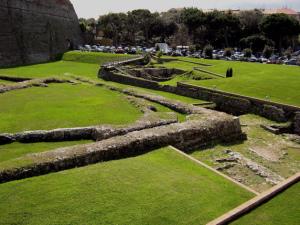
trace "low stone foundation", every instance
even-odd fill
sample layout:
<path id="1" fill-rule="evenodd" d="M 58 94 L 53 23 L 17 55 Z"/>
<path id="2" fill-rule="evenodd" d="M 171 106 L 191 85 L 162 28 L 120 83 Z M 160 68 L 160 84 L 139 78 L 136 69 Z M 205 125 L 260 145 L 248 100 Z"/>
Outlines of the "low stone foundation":
<path id="1" fill-rule="evenodd" d="M 186 151 L 198 148 L 203 145 L 215 141 L 231 141 L 244 138 L 238 118 L 231 117 L 225 114 L 219 113 L 217 118 L 213 116 L 202 120 L 193 120 L 183 123 L 179 123 L 138 131 L 132 132 L 122 136 L 118 136 L 91 144 L 81 145 L 63 148 L 47 152 L 29 155 L 18 159 L 22 161 L 22 167 L 18 168 L 13 167 L 0 171 L 0 183 L 40 175 L 95 163 L 105 161 L 123 158 L 138 155 L 165 146 L 172 145 L 177 147 Z M 25 166 L 24 162 L 29 162 Z"/>
<path id="2" fill-rule="evenodd" d="M 300 135 L 300 112 L 298 112 L 295 114 L 294 123 L 293 121 L 294 132 L 299 135 Z"/>
<path id="3" fill-rule="evenodd" d="M 139 78 L 143 78 L 149 80 L 151 80 L 159 82 L 167 81 L 173 78 L 174 75 L 177 75 L 185 73 L 185 71 L 177 69 L 161 68 L 150 68 L 147 67 L 143 68 L 136 68 L 130 69 L 130 68 L 127 70 L 129 74 Z"/>
<path id="4" fill-rule="evenodd" d="M 25 81 L 32 80 L 31 78 L 17 77 L 8 76 L 4 75 L 0 75 L 0 80 L 3 80 L 15 82 L 21 82 Z"/>
<path id="5" fill-rule="evenodd" d="M 43 79 L 38 79 L 26 80 L 15 84 L 3 86 L 0 87 L 0 94 L 3 93 L 15 90 L 24 89 L 32 87 L 47 87 L 47 84 L 54 83 L 69 83 L 76 84 L 76 82 L 71 80 L 66 79 L 54 78 L 47 78 Z"/>
<path id="6" fill-rule="evenodd" d="M 47 130 L 30 131 L 22 132 L 14 134 L 0 134 L 0 145 L 7 144 L 15 142 L 27 143 L 48 142 L 72 141 L 79 140 L 95 140 L 99 141 L 105 139 L 119 135 L 123 135 L 130 132 L 162 126 L 177 122 L 177 120 L 167 119 L 163 119 L 155 121 L 142 120 L 132 125 L 126 127 L 98 126 L 85 127 L 73 128 L 67 128 L 57 129 L 46 131 Z"/>
<path id="7" fill-rule="evenodd" d="M 208 113 L 205 108 L 198 107 L 191 104 L 182 103 L 182 102 L 174 100 L 170 100 L 163 97 L 162 96 L 147 94 L 138 93 L 133 91 L 127 90 L 122 90 L 121 92 L 127 95 L 133 96 L 139 98 L 140 98 L 153 102 L 158 103 L 179 113 L 186 114 L 195 114 Z"/>
<path id="8" fill-rule="evenodd" d="M 262 114 L 265 117 L 278 122 L 285 122 L 287 121 L 287 117 L 286 119 L 284 110 L 275 106 L 269 105 L 263 105 Z"/>

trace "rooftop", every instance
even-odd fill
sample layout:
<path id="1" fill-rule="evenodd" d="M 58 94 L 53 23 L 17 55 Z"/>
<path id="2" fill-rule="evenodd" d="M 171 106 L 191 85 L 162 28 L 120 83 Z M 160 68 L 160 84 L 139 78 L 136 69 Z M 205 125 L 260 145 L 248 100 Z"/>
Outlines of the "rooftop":
<path id="1" fill-rule="evenodd" d="M 266 14 L 270 14 L 281 13 L 289 15 L 298 15 L 298 11 L 297 13 L 295 10 L 287 8 L 280 8 L 278 9 L 267 9 L 263 11 L 265 15 Z"/>

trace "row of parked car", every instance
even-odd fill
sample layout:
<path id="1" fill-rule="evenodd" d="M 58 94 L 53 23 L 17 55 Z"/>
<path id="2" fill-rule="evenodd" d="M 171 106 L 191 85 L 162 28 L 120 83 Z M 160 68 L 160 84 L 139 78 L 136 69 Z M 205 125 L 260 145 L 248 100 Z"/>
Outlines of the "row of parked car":
<path id="1" fill-rule="evenodd" d="M 120 54 L 134 54 L 146 52 L 152 53 L 156 53 L 155 48 L 148 48 L 139 46 L 133 47 L 124 47 L 118 46 L 120 47 L 110 46 L 91 45 L 82 45 L 84 46 L 79 46 L 79 48 L 78 49 L 82 51 L 97 52 L 113 53 Z"/>
<path id="2" fill-rule="evenodd" d="M 299 65 L 300 67 L 300 51 L 293 53 L 291 57 L 289 58 L 286 56 L 281 56 L 274 54 L 269 58 L 265 58 L 264 56 L 254 55 L 252 53 L 251 57 L 245 57 L 245 53 L 238 51 L 234 51 L 231 56 L 226 56 L 224 51 L 222 50 L 213 50 L 212 58 L 215 59 L 231 61 L 239 61 L 256 62 L 270 64 L 278 64 L 295 65 Z M 172 51 L 169 55 L 174 56 L 184 56 L 196 58 L 208 58 L 203 51 L 199 51 L 192 53 L 190 51 L 186 50 L 174 50 L 176 51 Z"/>
<path id="3" fill-rule="evenodd" d="M 245 53 L 238 51 L 234 51 L 230 57 L 226 56 L 225 57 L 225 52 L 223 50 L 217 51 L 219 50 L 213 50 L 213 59 L 219 59 L 231 61 L 240 61 L 257 62 L 271 64 L 277 64 L 296 65 L 300 65 L 300 51 L 296 52 L 289 58 L 286 56 L 281 56 L 274 54 L 269 58 L 265 58 L 264 56 L 260 55 L 253 55 L 252 53 L 251 57 L 245 57 Z M 192 56 L 197 58 L 204 57 L 206 56 L 200 53 L 202 52 L 192 54 Z"/>
<path id="4" fill-rule="evenodd" d="M 294 52 L 291 58 L 285 56 L 281 56 L 274 54 L 268 59 L 262 56 L 254 55 L 252 53 L 251 57 L 245 57 L 244 53 L 240 51 L 234 51 L 230 57 L 226 56 L 224 50 L 214 50 L 212 55 L 213 59 L 217 59 L 231 61 L 238 61 L 257 62 L 271 64 L 300 65 L 300 51 Z M 84 46 L 79 46 L 79 50 L 83 51 L 96 52 L 100 52 L 120 54 L 127 54 L 150 53 L 155 54 L 158 49 L 154 47 L 150 48 L 140 46 L 130 47 L 123 47 L 92 45 L 82 45 Z M 177 48 L 176 50 L 169 48 L 163 50 L 164 55 L 167 55 L 176 57 L 180 56 L 184 57 L 203 58 L 207 58 L 204 52 L 200 50 L 201 51 L 192 52 L 187 48 Z"/>

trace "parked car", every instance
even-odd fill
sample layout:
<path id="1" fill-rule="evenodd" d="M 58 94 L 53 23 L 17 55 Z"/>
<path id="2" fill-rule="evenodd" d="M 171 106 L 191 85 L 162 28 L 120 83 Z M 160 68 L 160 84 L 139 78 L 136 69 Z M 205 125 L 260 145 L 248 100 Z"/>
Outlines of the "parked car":
<path id="1" fill-rule="evenodd" d="M 181 52 L 178 50 L 174 51 L 171 53 L 171 56 L 175 57 L 179 56 L 183 56 Z"/>
<path id="2" fill-rule="evenodd" d="M 286 63 L 284 64 L 289 65 L 297 65 L 297 59 L 295 58 L 293 58 L 284 62 Z"/>
<path id="3" fill-rule="evenodd" d="M 115 51 L 116 54 L 124 54 L 125 52 L 125 51 L 122 47 L 118 47 Z"/>
<path id="4" fill-rule="evenodd" d="M 128 54 L 136 54 L 137 53 L 137 49 L 134 47 L 133 47 L 128 50 Z"/>
<path id="5" fill-rule="evenodd" d="M 258 60 L 259 62 L 263 63 L 267 63 L 268 61 L 268 59 L 264 57 L 261 56 Z"/>
<path id="6" fill-rule="evenodd" d="M 90 45 L 84 45 L 85 50 L 88 51 L 92 51 L 92 49 Z"/>

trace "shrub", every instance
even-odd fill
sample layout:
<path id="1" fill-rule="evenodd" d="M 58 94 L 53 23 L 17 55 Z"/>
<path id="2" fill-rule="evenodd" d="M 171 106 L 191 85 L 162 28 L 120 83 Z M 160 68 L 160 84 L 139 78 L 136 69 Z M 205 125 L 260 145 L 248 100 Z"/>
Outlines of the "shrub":
<path id="1" fill-rule="evenodd" d="M 152 58 L 151 59 L 151 54 L 150 53 L 146 53 L 144 57 L 144 61 L 143 59 L 144 62 L 142 62 L 146 65 L 150 63 Z"/>
<path id="2" fill-rule="evenodd" d="M 158 51 L 156 54 L 157 60 L 157 62 L 161 64 L 162 62 L 161 57 L 163 56 L 163 52 L 162 51 Z"/>
<path id="3" fill-rule="evenodd" d="M 232 55 L 232 49 L 230 48 L 226 48 L 224 51 L 224 56 L 227 57 L 231 57 Z"/>
<path id="4" fill-rule="evenodd" d="M 232 68 L 228 68 L 226 72 L 226 78 L 234 77 L 233 76 L 233 69 Z"/>
<path id="5" fill-rule="evenodd" d="M 163 56 L 163 52 L 162 51 L 158 51 L 156 54 L 157 57 L 160 58 Z"/>
<path id="6" fill-rule="evenodd" d="M 252 50 L 249 48 L 245 48 L 247 49 L 244 49 L 243 53 L 244 51 L 244 57 L 249 58 L 252 56 Z"/>
<path id="7" fill-rule="evenodd" d="M 263 52 L 263 56 L 268 59 L 272 56 L 274 50 L 273 47 L 266 45 L 264 48 Z"/>
<path id="8" fill-rule="evenodd" d="M 204 53 L 206 57 L 212 59 L 213 55 L 213 47 L 210 45 L 206 45 L 204 48 Z"/>

